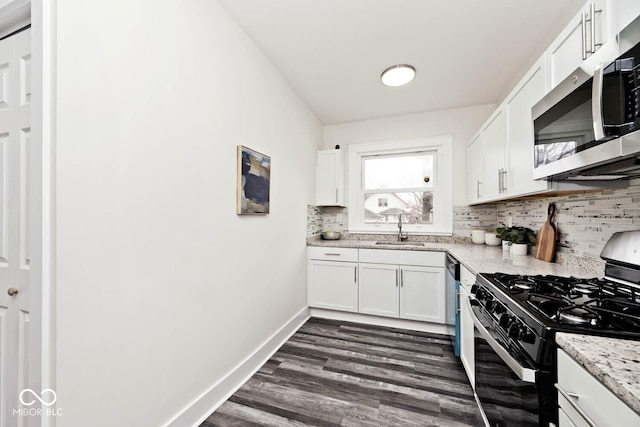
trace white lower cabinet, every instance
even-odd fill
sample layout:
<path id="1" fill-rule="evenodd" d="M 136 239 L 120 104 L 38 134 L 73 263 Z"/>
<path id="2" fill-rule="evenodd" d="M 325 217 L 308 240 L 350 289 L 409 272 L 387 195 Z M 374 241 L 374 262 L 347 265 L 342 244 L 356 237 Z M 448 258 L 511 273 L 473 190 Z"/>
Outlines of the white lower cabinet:
<path id="1" fill-rule="evenodd" d="M 444 273 L 443 268 L 433 267 L 388 265 L 382 264 L 366 264 L 360 263 L 359 305 L 360 313 L 437 323 L 445 323 L 445 310 Z"/>
<path id="2" fill-rule="evenodd" d="M 308 247 L 308 303 L 310 307 L 352 312 L 388 317 L 444 324 L 446 312 L 445 299 L 445 252 L 411 251 L 343 248 Z"/>
<path id="3" fill-rule="evenodd" d="M 561 348 L 558 352 L 558 383 L 559 389 L 558 398 L 560 417 L 560 427 L 588 427 L 592 425 L 601 426 L 640 426 L 640 416 L 616 396 L 612 392 L 565 352 Z"/>
<path id="4" fill-rule="evenodd" d="M 309 247 L 308 274 L 308 303 L 310 307 L 353 312 L 358 312 L 358 250 L 349 248 L 329 248 Z"/>
<path id="5" fill-rule="evenodd" d="M 399 267 L 394 265 L 374 264 L 365 264 L 361 263 L 359 267 L 360 273 L 359 301 L 360 313 L 367 314 L 390 317 L 399 317 Z"/>
<path id="6" fill-rule="evenodd" d="M 445 320 L 445 284 L 444 253 L 416 251 L 382 250 L 360 250 L 359 313 L 444 324 Z"/>
<path id="7" fill-rule="evenodd" d="M 460 358 L 466 373 L 473 388 L 475 389 L 475 372 L 474 349 L 474 330 L 473 315 L 471 311 L 471 306 L 469 300 L 469 294 L 466 288 L 461 283 L 460 290 Z"/>
<path id="8" fill-rule="evenodd" d="M 460 303 L 460 358 L 467 375 L 472 386 L 475 390 L 475 371 L 474 348 L 474 339 L 475 333 L 472 310 L 469 298 L 471 286 L 475 283 L 475 275 L 468 270 L 463 266 L 461 266 Z"/>
<path id="9" fill-rule="evenodd" d="M 399 317 L 405 319 L 423 321 L 444 324 L 446 319 L 445 284 L 444 268 L 434 267 L 400 266 L 400 310 Z"/>

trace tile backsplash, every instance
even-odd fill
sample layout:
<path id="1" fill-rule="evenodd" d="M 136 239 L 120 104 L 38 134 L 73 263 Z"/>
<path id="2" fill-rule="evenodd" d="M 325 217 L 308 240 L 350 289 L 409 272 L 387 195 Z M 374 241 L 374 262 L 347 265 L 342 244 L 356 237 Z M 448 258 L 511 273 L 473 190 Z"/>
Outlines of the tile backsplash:
<path id="1" fill-rule="evenodd" d="M 572 255 L 583 258 L 598 259 L 604 245 L 614 232 L 636 230 L 640 230 L 640 185 L 634 185 L 624 189 L 603 191 L 596 193 L 590 193 L 541 199 L 516 201 L 501 203 L 497 205 L 497 218 L 498 224 L 506 223 L 510 215 L 514 225 L 527 226 L 537 231 L 547 219 L 547 211 L 549 203 L 555 203 L 556 207 L 555 223 L 558 234 L 557 251 L 559 255 Z"/>
<path id="2" fill-rule="evenodd" d="M 455 206 L 453 236 L 448 238 L 437 237 L 437 241 L 447 242 L 470 241 L 472 228 L 494 229 L 501 224 L 507 224 L 510 216 L 514 225 L 529 227 L 537 231 L 547 219 L 548 203 L 556 203 L 555 221 L 558 233 L 557 259 L 560 263 L 569 258 L 573 259 L 600 260 L 599 255 L 604 245 L 615 231 L 640 230 L 640 182 L 633 181 L 629 188 L 572 195 L 520 200 L 477 206 Z M 347 231 L 347 218 L 348 212 L 346 208 L 308 206 L 307 236 L 314 236 L 324 230 Z M 380 239 L 371 235 L 354 235 L 348 238 Z M 422 236 L 418 238 L 429 242 L 437 236 Z M 338 222 L 338 213 L 343 217 Z"/>

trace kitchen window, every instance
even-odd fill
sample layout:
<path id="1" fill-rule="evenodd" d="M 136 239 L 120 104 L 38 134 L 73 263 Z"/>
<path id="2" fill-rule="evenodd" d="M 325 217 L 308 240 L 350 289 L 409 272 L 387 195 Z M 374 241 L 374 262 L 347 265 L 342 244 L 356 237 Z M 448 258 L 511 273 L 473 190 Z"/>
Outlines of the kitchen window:
<path id="1" fill-rule="evenodd" d="M 418 234 L 451 235 L 453 226 L 452 217 L 452 174 L 452 136 L 349 146 L 349 230 L 353 232 L 374 233 L 394 233 L 398 231 L 398 221 L 403 221 L 403 230 Z"/>

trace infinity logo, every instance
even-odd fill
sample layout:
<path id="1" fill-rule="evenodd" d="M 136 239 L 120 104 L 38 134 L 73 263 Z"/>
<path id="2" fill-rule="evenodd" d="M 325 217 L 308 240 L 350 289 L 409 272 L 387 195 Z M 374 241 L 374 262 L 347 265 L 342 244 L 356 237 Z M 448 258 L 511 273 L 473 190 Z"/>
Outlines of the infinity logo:
<path id="1" fill-rule="evenodd" d="M 31 389 L 26 388 L 20 393 L 19 398 L 21 403 L 26 406 L 30 406 L 34 404 L 38 400 L 42 404 L 46 406 L 50 406 L 54 404 L 57 399 L 57 395 L 54 390 L 50 389 L 44 389 L 39 395 Z M 30 394 L 36 399 L 32 399 L 29 401 L 25 401 L 24 397 L 26 394 Z M 51 396 L 52 400 L 48 401 L 45 396 L 48 392 Z"/>

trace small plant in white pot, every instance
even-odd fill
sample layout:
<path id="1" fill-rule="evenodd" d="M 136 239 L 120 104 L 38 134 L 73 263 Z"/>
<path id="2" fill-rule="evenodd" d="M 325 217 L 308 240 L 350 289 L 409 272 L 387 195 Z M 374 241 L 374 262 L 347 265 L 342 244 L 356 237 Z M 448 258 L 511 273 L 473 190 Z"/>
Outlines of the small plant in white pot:
<path id="1" fill-rule="evenodd" d="M 510 233 L 510 237 L 511 253 L 514 255 L 527 255 L 529 245 L 535 245 L 537 237 L 535 231 L 529 228 L 525 227 L 512 227 L 513 230 Z"/>
<path id="2" fill-rule="evenodd" d="M 502 240 L 502 247 L 503 251 L 508 250 L 510 250 L 511 240 L 511 234 L 513 227 L 506 227 L 503 223 L 503 227 L 497 227 L 496 230 L 496 236 Z"/>
<path id="3" fill-rule="evenodd" d="M 498 227 L 496 230 L 498 237 L 502 239 L 503 245 L 503 250 L 509 249 L 513 255 L 527 255 L 528 249 L 528 245 L 536 245 L 536 233 L 532 230 L 530 228 L 517 226 L 508 227 L 504 227 Z"/>

